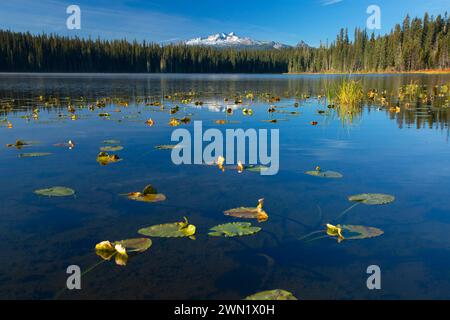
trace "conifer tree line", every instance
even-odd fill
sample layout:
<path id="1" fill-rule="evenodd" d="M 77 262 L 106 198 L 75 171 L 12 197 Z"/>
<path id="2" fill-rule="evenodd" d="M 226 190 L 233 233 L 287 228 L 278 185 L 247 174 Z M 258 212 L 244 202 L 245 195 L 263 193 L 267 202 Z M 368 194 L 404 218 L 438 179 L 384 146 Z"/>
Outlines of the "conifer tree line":
<path id="1" fill-rule="evenodd" d="M 95 40 L 44 34 L 38 35 L 0 30 L 0 71 L 5 72 L 116 72 L 147 73 L 258 73 L 311 72 L 351 72 L 410 71 L 422 69 L 450 69 L 450 20 L 447 14 L 431 17 L 426 13 L 423 18 L 411 18 L 407 15 L 401 25 L 397 24 L 389 34 L 377 36 L 364 29 L 355 28 L 353 40 L 350 41 L 347 30 L 343 28 L 331 44 L 321 44 L 318 48 L 306 47 L 266 50 L 244 49 L 221 49 L 180 44 L 161 45 L 153 43 L 121 40 Z"/>

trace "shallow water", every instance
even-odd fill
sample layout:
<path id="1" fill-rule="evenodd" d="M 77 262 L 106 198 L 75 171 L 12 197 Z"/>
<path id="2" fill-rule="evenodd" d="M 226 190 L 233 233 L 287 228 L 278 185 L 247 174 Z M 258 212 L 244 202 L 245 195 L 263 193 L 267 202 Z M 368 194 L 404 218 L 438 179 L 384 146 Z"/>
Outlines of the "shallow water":
<path id="1" fill-rule="evenodd" d="M 316 99 L 326 85 L 338 80 L 340 76 L 291 75 L 40 75 L 0 74 L 1 111 L 8 104 L 11 109 L 0 114 L 14 125 L 12 129 L 0 125 L 0 174 L 1 178 L 0 239 L 2 246 L 0 269 L 0 299 L 51 299 L 66 284 L 66 267 L 73 264 L 85 269 L 101 261 L 94 251 L 95 244 L 103 240 L 116 240 L 138 237 L 137 229 L 150 225 L 181 220 L 184 215 L 197 227 L 197 240 L 153 238 L 153 245 L 147 252 L 131 257 L 126 267 L 116 266 L 113 261 L 103 263 L 82 278 L 82 290 L 65 291 L 59 298 L 73 299 L 240 299 L 257 291 L 279 288 L 290 291 L 302 299 L 450 299 L 450 212 L 448 201 L 450 184 L 449 109 L 421 106 L 396 113 L 367 104 L 349 121 L 330 109 L 323 115 L 316 114 L 318 109 L 327 109 L 323 102 Z M 155 150 L 156 145 L 171 144 L 168 108 L 180 104 L 179 118 L 190 113 L 192 120 L 203 120 L 203 128 L 278 128 L 280 132 L 280 172 L 273 177 L 249 172 L 241 173 L 199 165 L 173 165 L 169 150 Z M 340 242 L 328 237 L 307 243 L 297 238 L 324 226 L 352 204 L 347 199 L 349 195 L 368 192 L 393 194 L 397 199 L 392 204 L 377 206 L 357 205 L 340 223 L 380 227 L 385 233 L 378 238 Z M 237 219 L 222 215 L 224 210 L 241 206 L 253 206 L 263 196 L 269 220 L 258 225 L 264 229 L 255 235 L 236 238 L 207 237 L 208 228 Z M 450 75 L 368 75 L 355 77 L 363 81 L 364 87 L 396 92 L 399 86 L 415 81 L 429 86 L 450 82 Z M 299 111 L 299 115 L 267 114 L 268 103 L 257 98 L 252 102 L 245 100 L 229 119 L 239 123 L 217 125 L 214 120 L 225 119 L 224 100 L 247 91 L 281 96 L 280 110 Z M 109 102 L 105 108 L 92 111 L 86 108 L 77 110 L 78 119 L 74 122 L 67 117 L 68 96 L 74 104 L 86 105 L 98 98 L 112 97 L 130 102 L 127 108 Z M 101 167 L 95 160 L 103 141 L 108 139 L 119 140 L 124 149 L 116 152 L 124 161 Z M 165 202 L 147 203 L 131 201 L 119 194 L 141 190 L 149 182 L 168 197 Z M 204 106 L 185 105 L 165 99 L 165 112 L 142 102 L 161 100 L 166 95 L 194 90 Z M 48 198 L 35 195 L 33 190 L 58 185 L 76 189 L 76 197 Z M 368 290 L 366 267 L 379 264 L 382 274 L 382 290 Z M 343 173 L 343 179 L 322 179 L 305 175 L 304 171 L 313 170 L 316 165 Z M 37 142 L 20 150 L 4 147 L 18 139 Z M 60 98 L 59 106 L 45 106 L 38 96 Z M 52 152 L 48 157 L 18 158 L 24 152 Z M 70 139 L 77 144 L 73 150 L 53 145 Z M 40 109 L 39 120 L 24 119 L 36 106 Z M 239 109 L 248 105 L 254 110 L 254 116 L 243 116 Z M 287 119 L 276 123 L 262 122 L 270 118 Z M 151 128 L 144 123 L 149 117 L 156 122 Z M 99 112 L 110 112 L 110 118 L 98 117 Z M 311 94 L 310 99 L 298 99 L 302 94 Z M 192 130 L 192 124 L 179 126 Z"/>

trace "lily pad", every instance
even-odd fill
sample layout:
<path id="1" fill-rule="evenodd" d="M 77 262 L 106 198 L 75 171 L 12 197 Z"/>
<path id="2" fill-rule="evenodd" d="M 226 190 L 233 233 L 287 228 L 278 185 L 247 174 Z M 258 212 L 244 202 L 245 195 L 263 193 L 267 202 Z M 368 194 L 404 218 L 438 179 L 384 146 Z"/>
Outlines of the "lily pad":
<path id="1" fill-rule="evenodd" d="M 351 196 L 348 199 L 349 201 L 358 202 L 369 205 L 376 205 L 387 204 L 393 202 L 395 199 L 395 197 L 391 195 L 386 194 L 370 193 L 366 193 L 364 194 L 359 194 Z"/>
<path id="2" fill-rule="evenodd" d="M 110 140 L 104 140 L 103 143 L 105 144 L 109 144 L 116 145 L 120 144 L 120 141 L 118 140 L 108 139 Z"/>
<path id="3" fill-rule="evenodd" d="M 23 153 L 19 154 L 20 159 L 21 158 L 38 157 L 47 156 L 52 154 L 53 153 L 45 152 L 36 152 L 32 153 Z"/>
<path id="4" fill-rule="evenodd" d="M 255 227 L 250 224 L 252 223 L 244 222 L 235 222 L 233 223 L 228 223 L 215 226 L 210 229 L 211 232 L 207 234 L 211 236 L 234 237 L 237 236 L 242 236 L 254 234 L 260 231 L 262 229 L 259 227 Z"/>
<path id="5" fill-rule="evenodd" d="M 282 289 L 275 289 L 273 290 L 269 290 L 256 293 L 252 295 L 246 297 L 245 300 L 298 300 L 292 293 Z"/>
<path id="6" fill-rule="evenodd" d="M 359 225 L 343 225 L 339 227 L 341 227 L 343 232 L 344 239 L 349 240 L 363 239 L 376 237 L 380 236 L 384 233 L 383 230 L 379 229 L 379 228 L 363 226 Z"/>
<path id="7" fill-rule="evenodd" d="M 35 190 L 34 193 L 42 196 L 55 197 L 60 197 L 71 196 L 75 194 L 74 190 L 70 188 L 58 186 L 54 186 L 56 187 L 53 187 L 42 189 Z"/>
<path id="8" fill-rule="evenodd" d="M 343 176 L 341 173 L 333 171 L 311 170 L 313 171 L 307 171 L 304 173 L 313 176 L 315 176 L 323 178 L 342 178 Z"/>
<path id="9" fill-rule="evenodd" d="M 155 149 L 161 150 L 165 150 L 174 149 L 180 147 L 179 145 L 157 145 L 159 146 L 155 146 Z"/>
<path id="10" fill-rule="evenodd" d="M 108 153 L 104 152 L 100 152 L 97 156 L 97 157 L 96 161 L 102 165 L 108 165 L 106 164 L 117 162 L 123 160 L 116 155 L 109 155 Z"/>
<path id="11" fill-rule="evenodd" d="M 260 222 L 265 221 L 269 218 L 268 217 L 267 213 L 263 210 L 263 207 L 264 199 L 259 199 L 258 202 L 259 202 L 257 207 L 242 207 L 231 209 L 224 211 L 224 214 L 230 216 L 247 219 L 257 219 L 259 223 Z"/>
<path id="12" fill-rule="evenodd" d="M 143 252 L 147 250 L 147 249 L 151 247 L 152 243 L 151 239 L 147 238 L 134 238 L 130 239 L 122 240 L 119 241 L 115 241 L 114 244 L 120 244 L 129 252 Z"/>
<path id="13" fill-rule="evenodd" d="M 126 265 L 128 260 L 128 255 L 127 251 L 131 253 L 131 252 L 140 253 L 145 251 L 151 247 L 152 243 L 151 239 L 145 238 L 135 238 L 117 241 L 112 243 L 109 241 L 103 241 L 97 244 L 95 247 L 96 254 L 105 260 L 110 260 L 115 255 L 115 261 L 117 265 Z"/>
<path id="14" fill-rule="evenodd" d="M 334 226 L 330 224 L 327 224 L 327 228 L 326 232 L 328 236 L 332 237 L 336 237 L 338 242 L 345 240 L 354 240 L 370 238 L 378 237 L 384 233 L 382 230 L 374 227 L 370 227 L 358 225 L 343 225 L 337 224 L 339 225 Z"/>
<path id="15" fill-rule="evenodd" d="M 142 192 L 132 192 L 127 194 L 128 198 L 131 200 L 146 202 L 155 202 L 162 201 L 166 200 L 166 196 L 163 194 L 159 193 L 158 194 L 156 189 L 151 185 L 147 185 Z"/>
<path id="16" fill-rule="evenodd" d="M 269 169 L 267 166 L 259 165 L 249 165 L 245 167 L 245 170 L 252 172 L 260 173 L 261 171 L 265 171 Z"/>
<path id="17" fill-rule="evenodd" d="M 112 152 L 119 151 L 123 150 L 123 147 L 121 146 L 103 146 L 105 147 L 101 147 L 100 150 L 104 152 Z"/>
<path id="18" fill-rule="evenodd" d="M 161 224 L 139 229 L 138 233 L 146 236 L 155 237 L 162 237 L 166 238 L 175 237 L 193 237 L 196 231 L 195 225 L 189 224 L 187 218 L 184 218 L 184 221 L 171 223 Z"/>

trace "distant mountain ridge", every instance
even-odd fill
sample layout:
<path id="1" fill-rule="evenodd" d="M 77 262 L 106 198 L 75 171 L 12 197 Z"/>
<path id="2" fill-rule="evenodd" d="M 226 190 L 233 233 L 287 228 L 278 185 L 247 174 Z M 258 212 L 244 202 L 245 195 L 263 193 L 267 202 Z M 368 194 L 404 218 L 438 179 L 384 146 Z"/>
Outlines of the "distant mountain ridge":
<path id="1" fill-rule="evenodd" d="M 242 48 L 265 49 L 276 49 L 291 48 L 292 46 L 278 42 L 272 41 L 267 41 L 255 40 L 248 37 L 240 37 L 233 32 L 228 33 L 219 33 L 215 34 L 205 37 L 200 37 L 191 39 L 184 42 L 186 45 L 197 46 L 204 46 L 221 47 Z M 306 44 L 302 40 L 301 43 Z"/>

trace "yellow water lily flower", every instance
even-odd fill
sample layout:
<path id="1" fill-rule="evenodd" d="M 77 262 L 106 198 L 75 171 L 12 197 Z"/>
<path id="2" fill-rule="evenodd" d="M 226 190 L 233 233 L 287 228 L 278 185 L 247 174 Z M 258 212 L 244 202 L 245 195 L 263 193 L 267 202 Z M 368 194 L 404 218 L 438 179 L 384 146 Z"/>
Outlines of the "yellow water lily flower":
<path id="1" fill-rule="evenodd" d="M 268 220 L 268 215 L 263 209 L 264 202 L 264 198 L 262 198 L 258 200 L 258 204 L 256 208 L 257 210 L 257 221 L 259 222 L 263 222 Z"/>
<path id="2" fill-rule="evenodd" d="M 219 156 L 216 163 L 217 163 L 217 164 L 220 170 L 221 169 L 223 171 L 226 169 L 224 168 L 225 158 L 223 156 Z"/>
<path id="3" fill-rule="evenodd" d="M 171 118 L 169 122 L 169 125 L 172 126 L 178 126 L 182 123 L 176 118 Z"/>
<path id="4" fill-rule="evenodd" d="M 114 248 L 118 253 L 122 254 L 126 254 L 126 249 L 120 244 L 116 244 L 114 247 Z"/>
<path id="5" fill-rule="evenodd" d="M 124 246 L 120 244 L 116 244 L 114 245 L 109 241 L 106 240 L 99 243 L 95 245 L 96 254 L 99 255 L 102 259 L 106 260 L 110 260 L 114 255 L 115 257 L 115 263 L 122 266 L 126 265 L 126 264 L 128 260 L 128 255 Z"/>
<path id="6" fill-rule="evenodd" d="M 244 170 L 244 166 L 241 161 L 238 161 L 237 167 L 238 171 L 238 173 L 242 173 Z"/>
<path id="7" fill-rule="evenodd" d="M 106 240 L 107 241 L 103 241 L 97 244 L 96 243 L 95 249 L 98 250 L 114 250 L 114 246 L 112 245 L 110 241 Z"/>
<path id="8" fill-rule="evenodd" d="M 326 224 L 327 229 L 326 232 L 329 236 L 336 237 L 337 235 L 338 239 L 337 237 L 338 242 L 340 242 L 345 239 L 344 238 L 342 234 L 342 229 L 340 225 L 335 226 L 330 224 Z"/>

